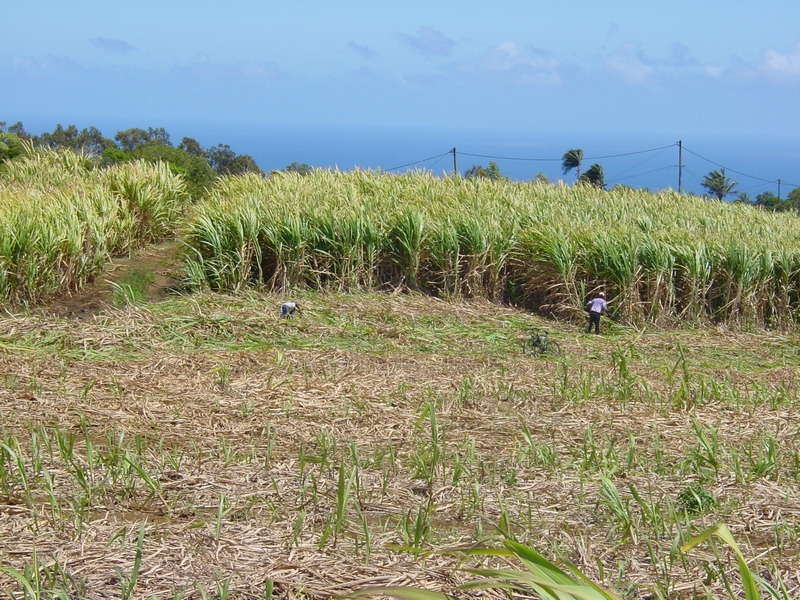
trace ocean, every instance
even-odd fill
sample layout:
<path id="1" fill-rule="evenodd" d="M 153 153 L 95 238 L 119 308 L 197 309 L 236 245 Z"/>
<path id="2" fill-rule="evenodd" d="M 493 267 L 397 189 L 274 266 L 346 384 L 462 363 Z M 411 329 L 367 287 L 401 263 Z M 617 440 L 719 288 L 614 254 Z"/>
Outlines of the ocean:
<path id="1" fill-rule="evenodd" d="M 462 174 L 474 165 L 488 166 L 490 161 L 496 162 L 502 174 L 515 180 L 531 180 L 540 173 L 550 180 L 575 181 L 574 173 L 563 175 L 560 159 L 566 151 L 577 147 L 584 151 L 583 171 L 595 163 L 602 165 L 608 189 L 618 184 L 655 191 L 681 186 L 684 192 L 702 194 L 701 180 L 710 171 L 725 168 L 727 176 L 737 183 L 736 190 L 753 198 L 766 191 L 785 197 L 794 187 L 800 187 L 800 144 L 797 140 L 775 134 L 749 137 L 726 134 L 685 135 L 680 133 L 654 134 L 584 133 L 486 129 L 475 126 L 464 128 L 413 128 L 390 125 L 369 127 L 274 124 L 247 124 L 231 122 L 169 121 L 143 124 L 96 119 L 88 123 L 75 123 L 80 128 L 96 125 L 108 137 L 113 138 L 117 131 L 133 127 L 166 127 L 175 146 L 184 137 L 194 137 L 205 147 L 226 143 L 238 154 L 250 154 L 264 171 L 280 170 L 294 162 L 317 167 L 350 170 L 355 168 L 402 172 L 412 169 L 426 169 L 437 175 L 451 174 L 456 167 Z M 55 125 L 36 119 L 24 122 L 30 132 L 51 131 Z M 679 161 L 679 140 L 683 148 Z"/>
<path id="2" fill-rule="evenodd" d="M 373 128 L 290 126 L 197 125 L 193 136 L 205 146 L 226 143 L 238 154 L 250 154 L 264 171 L 279 170 L 294 162 L 320 167 L 347 170 L 357 168 L 401 172 L 413 169 L 426 169 L 438 175 L 451 174 L 456 167 L 462 174 L 473 165 L 488 166 L 490 161 L 496 162 L 502 174 L 516 180 L 529 180 L 541 173 L 550 180 L 574 181 L 574 173 L 563 175 L 560 159 L 568 149 L 579 148 L 584 152 L 583 171 L 595 163 L 602 165 L 608 189 L 618 184 L 655 191 L 669 188 L 678 190 L 679 182 L 684 192 L 702 194 L 701 180 L 710 171 L 725 168 L 727 176 L 737 183 L 736 190 L 753 198 L 766 191 L 785 196 L 795 187 L 800 187 L 800 145 L 797 141 L 778 137 L 769 138 L 739 137 L 727 135 L 683 136 L 673 135 L 563 134 L 494 130 Z M 679 163 L 679 139 L 682 146 Z M 181 140 L 173 134 L 173 142 Z"/>

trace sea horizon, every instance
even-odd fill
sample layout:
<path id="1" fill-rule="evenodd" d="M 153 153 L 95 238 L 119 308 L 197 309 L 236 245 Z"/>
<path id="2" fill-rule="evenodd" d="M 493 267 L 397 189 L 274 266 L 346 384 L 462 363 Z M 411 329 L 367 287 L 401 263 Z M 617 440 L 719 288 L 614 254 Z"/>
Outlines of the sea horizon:
<path id="1" fill-rule="evenodd" d="M 575 173 L 562 173 L 561 158 L 568 149 L 579 148 L 584 152 L 583 171 L 595 163 L 602 164 L 608 189 L 618 184 L 655 191 L 680 188 L 687 193 L 703 194 L 702 179 L 707 173 L 724 168 L 739 192 L 745 192 L 752 198 L 765 191 L 778 194 L 779 179 L 782 198 L 800 184 L 800 144 L 788 139 L 750 136 L 708 135 L 686 137 L 652 134 L 589 134 L 462 129 L 423 129 L 370 127 L 260 126 L 230 126 L 216 133 L 211 127 L 203 130 L 204 139 L 194 136 L 205 146 L 226 143 L 237 153 L 250 154 L 264 171 L 280 170 L 295 162 L 321 168 L 351 170 L 356 168 L 400 172 L 422 168 L 440 176 L 452 174 L 455 166 L 462 175 L 473 165 L 488 166 L 489 162 L 496 162 L 502 174 L 515 180 L 532 180 L 540 173 L 552 181 L 575 182 Z M 207 143 L 204 136 L 213 141 L 215 132 L 221 141 Z M 679 156 L 683 169 L 679 182 Z"/>
<path id="2" fill-rule="evenodd" d="M 515 180 L 532 180 L 540 173 L 551 181 L 575 182 L 575 173 L 562 173 L 561 158 L 568 149 L 579 148 L 584 152 L 583 171 L 596 162 L 603 167 L 607 189 L 618 184 L 655 191 L 680 188 L 687 193 L 703 194 L 702 179 L 708 172 L 725 168 L 727 176 L 737 183 L 736 192 L 745 192 L 753 199 L 762 192 L 780 193 L 783 198 L 795 187 L 800 187 L 800 144 L 787 137 L 726 134 L 681 135 L 669 133 L 597 133 L 508 130 L 485 128 L 432 128 L 428 127 L 279 124 L 175 120 L 142 124 L 94 119 L 74 123 L 79 129 L 96 125 L 106 137 L 113 138 L 117 131 L 134 127 L 164 127 L 170 134 L 172 143 L 177 146 L 183 137 L 192 137 L 206 147 L 227 143 L 236 154 L 250 154 L 263 171 L 281 170 L 294 163 L 345 171 L 357 168 L 395 172 L 422 169 L 440 176 L 452 174 L 455 166 L 462 175 L 473 165 L 487 166 L 495 161 L 503 175 Z M 29 133 L 37 135 L 55 128 L 50 119 L 31 118 L 22 121 Z M 54 121 L 67 127 L 73 121 Z M 679 180 L 679 155 L 683 169 Z"/>

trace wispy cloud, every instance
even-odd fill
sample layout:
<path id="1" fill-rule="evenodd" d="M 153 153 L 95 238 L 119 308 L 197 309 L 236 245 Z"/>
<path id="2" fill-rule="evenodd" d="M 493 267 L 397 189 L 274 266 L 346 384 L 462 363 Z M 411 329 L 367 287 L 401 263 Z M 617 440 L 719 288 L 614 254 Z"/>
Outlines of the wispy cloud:
<path id="1" fill-rule="evenodd" d="M 174 68 L 179 74 L 211 79 L 234 78 L 243 79 L 274 80 L 286 77 L 277 64 L 271 62 L 251 61 L 240 61 L 232 63 L 214 63 L 207 55 L 199 53 L 192 59 L 188 65 Z"/>
<path id="2" fill-rule="evenodd" d="M 630 84 L 642 83 L 649 79 L 656 71 L 652 61 L 647 58 L 641 48 L 636 44 L 630 43 L 626 43 L 605 59 L 604 64 L 607 71 L 614 76 Z"/>
<path id="3" fill-rule="evenodd" d="M 349 49 L 355 53 L 362 58 L 367 59 L 372 59 L 378 56 L 377 52 L 366 46 L 349 41 L 347 45 Z"/>
<path id="4" fill-rule="evenodd" d="M 665 62 L 671 66 L 680 67 L 693 67 L 698 64 L 691 51 L 687 46 L 680 42 L 673 42 L 670 47 L 670 57 Z"/>
<path id="5" fill-rule="evenodd" d="M 47 55 L 43 57 L 19 57 L 12 59 L 11 63 L 15 69 L 33 77 L 80 73 L 98 72 L 98 69 L 89 69 L 73 59 L 65 56 Z"/>
<path id="6" fill-rule="evenodd" d="M 452 52 L 455 45 L 454 41 L 448 38 L 442 33 L 428 26 L 424 26 L 418 30 L 417 35 L 402 34 L 399 36 L 400 40 L 414 52 L 421 55 L 429 57 L 438 56 L 449 56 Z"/>
<path id="7" fill-rule="evenodd" d="M 537 49 L 520 50 L 514 42 L 507 41 L 494 46 L 482 55 L 459 61 L 453 65 L 455 70 L 461 74 L 477 76 L 487 76 L 525 85 L 542 86 L 559 85 L 562 81 L 561 72 L 561 66 L 558 60 L 547 53 Z"/>
<path id="8" fill-rule="evenodd" d="M 631 85 L 655 83 L 663 83 L 666 78 L 673 78 L 685 75 L 695 75 L 699 73 L 710 74 L 714 71 L 712 67 L 703 68 L 693 55 L 689 47 L 681 42 L 673 42 L 665 55 L 654 57 L 647 54 L 637 42 L 625 42 L 602 60 L 605 71 L 613 77 Z"/>
<path id="9" fill-rule="evenodd" d="M 800 76 L 800 43 L 799 43 L 788 52 L 780 52 L 774 49 L 769 49 L 764 55 L 760 69 L 763 73 L 780 78 L 789 78 L 793 79 Z"/>
<path id="10" fill-rule="evenodd" d="M 14 68 L 29 75 L 36 75 L 44 73 L 51 69 L 51 63 L 45 59 L 33 57 L 20 57 L 12 59 L 11 63 Z"/>
<path id="11" fill-rule="evenodd" d="M 711 65 L 704 67 L 703 72 L 706 76 L 717 79 L 724 79 L 747 85 L 759 82 L 779 85 L 800 83 L 800 42 L 786 51 L 771 48 L 764 52 L 758 60 L 748 61 L 734 56 L 728 66 Z"/>
<path id="12" fill-rule="evenodd" d="M 112 38 L 96 37 L 89 40 L 90 43 L 105 53 L 110 54 L 121 54 L 133 52 L 137 50 L 136 47 L 122 40 Z"/>

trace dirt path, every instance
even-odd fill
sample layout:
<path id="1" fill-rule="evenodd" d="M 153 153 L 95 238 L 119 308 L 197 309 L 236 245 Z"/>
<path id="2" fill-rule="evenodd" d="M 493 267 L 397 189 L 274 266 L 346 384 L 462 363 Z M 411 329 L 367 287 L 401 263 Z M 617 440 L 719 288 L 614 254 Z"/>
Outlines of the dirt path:
<path id="1" fill-rule="evenodd" d="M 82 290 L 60 296 L 40 308 L 43 313 L 63 318 L 88 319 L 114 305 L 115 283 L 124 280 L 125 276 L 137 271 L 150 274 L 153 280 L 145 288 L 145 301 L 158 300 L 174 292 L 180 287 L 181 273 L 181 261 L 179 253 L 179 245 L 174 240 L 140 250 L 130 258 L 115 258 L 108 264 L 105 271 L 96 278 L 94 282 L 86 286 Z"/>

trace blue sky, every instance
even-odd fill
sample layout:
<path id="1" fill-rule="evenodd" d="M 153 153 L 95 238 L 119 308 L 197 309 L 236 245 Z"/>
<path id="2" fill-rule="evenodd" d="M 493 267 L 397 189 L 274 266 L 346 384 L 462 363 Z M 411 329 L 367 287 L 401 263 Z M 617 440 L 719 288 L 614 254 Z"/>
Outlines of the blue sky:
<path id="1" fill-rule="evenodd" d="M 182 123 L 205 123 L 220 127 L 322 127 L 433 130 L 525 131 L 535 135 L 559 136 L 568 148 L 605 135 L 645 137 L 667 141 L 733 136 L 794 140 L 800 133 L 800 27 L 800 4 L 797 0 L 723 1 L 575 0 L 570 2 L 442 0 L 364 1 L 201 1 L 5 1 L 0 11 L 5 25 L 0 42 L 0 121 L 22 121 L 33 134 L 52 129 L 56 123 L 99 126 L 107 136 L 130 126 L 180 128 Z"/>

